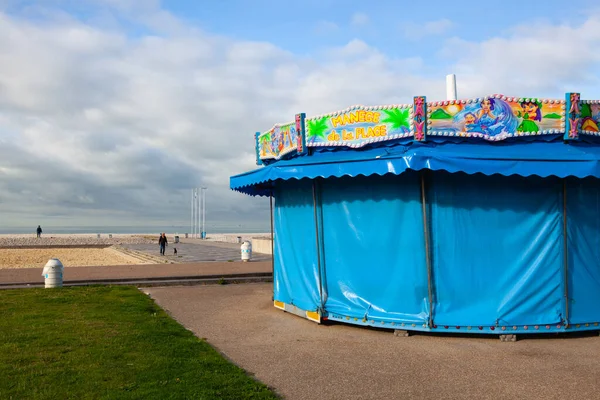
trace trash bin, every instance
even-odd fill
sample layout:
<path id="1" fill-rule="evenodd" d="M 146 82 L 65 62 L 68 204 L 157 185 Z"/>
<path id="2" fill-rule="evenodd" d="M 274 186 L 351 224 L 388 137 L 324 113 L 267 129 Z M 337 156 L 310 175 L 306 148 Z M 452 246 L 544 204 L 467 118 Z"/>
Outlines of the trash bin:
<path id="1" fill-rule="evenodd" d="M 45 279 L 45 288 L 55 288 L 63 286 L 63 275 L 64 267 L 59 259 L 53 258 L 47 262 L 42 272 L 42 275 Z"/>
<path id="2" fill-rule="evenodd" d="M 185 233 L 185 238 L 188 238 L 188 233 Z"/>
<path id="3" fill-rule="evenodd" d="M 180 236 L 176 235 L 174 237 L 174 243 L 179 243 L 179 237 Z"/>
<path id="4" fill-rule="evenodd" d="M 100 240 L 101 235 L 99 232 L 97 235 L 98 240 L 99 238 Z"/>
<path id="5" fill-rule="evenodd" d="M 241 247 L 241 258 L 243 262 L 247 262 L 251 260 L 252 252 L 252 246 L 251 242 L 245 240 Z"/>
<path id="6" fill-rule="evenodd" d="M 112 238 L 112 234 L 111 234 L 108 235 L 110 240 Z"/>
<path id="7" fill-rule="evenodd" d="M 240 243 L 242 243 L 242 237 L 241 236 L 237 236 L 237 241 L 238 245 Z"/>

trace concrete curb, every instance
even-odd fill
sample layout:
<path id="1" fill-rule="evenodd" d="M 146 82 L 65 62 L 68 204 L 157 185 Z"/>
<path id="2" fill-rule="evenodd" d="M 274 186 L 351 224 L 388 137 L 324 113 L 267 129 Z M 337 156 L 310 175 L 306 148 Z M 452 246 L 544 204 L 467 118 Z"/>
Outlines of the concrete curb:
<path id="1" fill-rule="evenodd" d="M 131 285 L 148 287 L 155 286 L 182 286 L 209 284 L 249 283 L 262 282 L 272 282 L 272 275 L 269 273 L 245 273 L 243 274 L 219 275 L 191 276 L 173 277 L 128 278 L 120 279 L 73 280 L 63 282 L 63 287 L 78 286 L 101 285 Z M 44 287 L 44 281 L 39 282 L 26 282 L 20 283 L 0 284 L 0 290 L 11 289 L 34 288 L 39 288 Z"/>

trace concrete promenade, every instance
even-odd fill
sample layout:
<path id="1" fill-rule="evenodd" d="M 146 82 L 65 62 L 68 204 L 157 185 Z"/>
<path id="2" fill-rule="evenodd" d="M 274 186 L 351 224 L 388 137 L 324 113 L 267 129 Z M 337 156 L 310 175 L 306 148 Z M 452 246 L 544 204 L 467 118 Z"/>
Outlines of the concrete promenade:
<path id="1" fill-rule="evenodd" d="M 184 239 L 186 242 L 174 243 L 169 242 L 165 253 L 164 260 L 171 262 L 184 263 L 214 261 L 220 262 L 239 261 L 241 258 L 240 244 L 215 242 L 188 239 Z M 145 243 L 139 244 L 126 244 L 122 245 L 123 248 L 132 250 L 146 254 L 155 257 L 160 257 L 158 244 Z M 257 261 L 269 261 L 272 257 L 268 254 L 264 254 L 253 252 L 252 260 Z M 174 248 L 177 248 L 177 255 L 174 254 Z"/>

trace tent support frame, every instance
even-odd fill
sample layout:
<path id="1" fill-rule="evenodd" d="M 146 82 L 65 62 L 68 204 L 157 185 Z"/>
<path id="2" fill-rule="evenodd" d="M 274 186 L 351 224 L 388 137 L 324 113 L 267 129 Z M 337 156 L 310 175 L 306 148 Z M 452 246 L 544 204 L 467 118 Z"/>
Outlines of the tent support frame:
<path id="1" fill-rule="evenodd" d="M 420 175 L 421 185 L 421 199 L 422 207 L 423 227 L 425 251 L 427 274 L 428 283 L 429 317 L 428 324 L 429 328 L 433 328 L 433 300 L 432 277 L 432 269 L 430 249 L 429 220 L 427 211 L 426 192 L 425 171 L 421 171 Z"/>
<path id="2" fill-rule="evenodd" d="M 565 312 L 565 327 L 569 327 L 569 309 L 568 276 L 569 276 L 568 271 L 569 266 L 568 263 L 568 249 L 567 208 L 567 183 L 566 178 L 563 181 L 563 260 L 564 274 L 563 278 L 564 282 L 564 290 Z"/>
<path id="3" fill-rule="evenodd" d="M 325 312 L 324 311 L 323 287 L 322 276 L 323 278 L 321 260 L 322 251 L 319 232 L 320 231 L 319 222 L 319 215 L 318 208 L 320 211 L 320 206 L 317 202 L 317 181 L 313 180 L 312 184 L 313 204 L 314 214 L 315 230 L 317 262 L 319 279 L 319 286 L 320 308 L 321 313 Z"/>

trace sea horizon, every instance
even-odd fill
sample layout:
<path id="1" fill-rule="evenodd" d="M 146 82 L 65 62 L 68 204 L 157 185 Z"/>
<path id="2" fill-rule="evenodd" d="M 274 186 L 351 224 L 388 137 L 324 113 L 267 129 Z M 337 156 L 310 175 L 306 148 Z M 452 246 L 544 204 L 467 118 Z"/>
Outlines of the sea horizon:
<path id="1" fill-rule="evenodd" d="M 72 227 L 56 226 L 42 226 L 43 235 L 58 234 L 147 234 L 164 232 L 168 234 L 180 234 L 191 233 L 191 226 L 163 226 L 159 225 L 151 226 L 76 226 Z M 206 227 L 207 235 L 214 234 L 253 233 L 263 233 L 270 232 L 270 227 L 248 227 L 241 225 L 233 227 Z M 37 226 L 31 227 L 0 227 L 0 234 L 7 235 L 14 234 L 16 235 L 31 234 L 35 235 Z"/>

